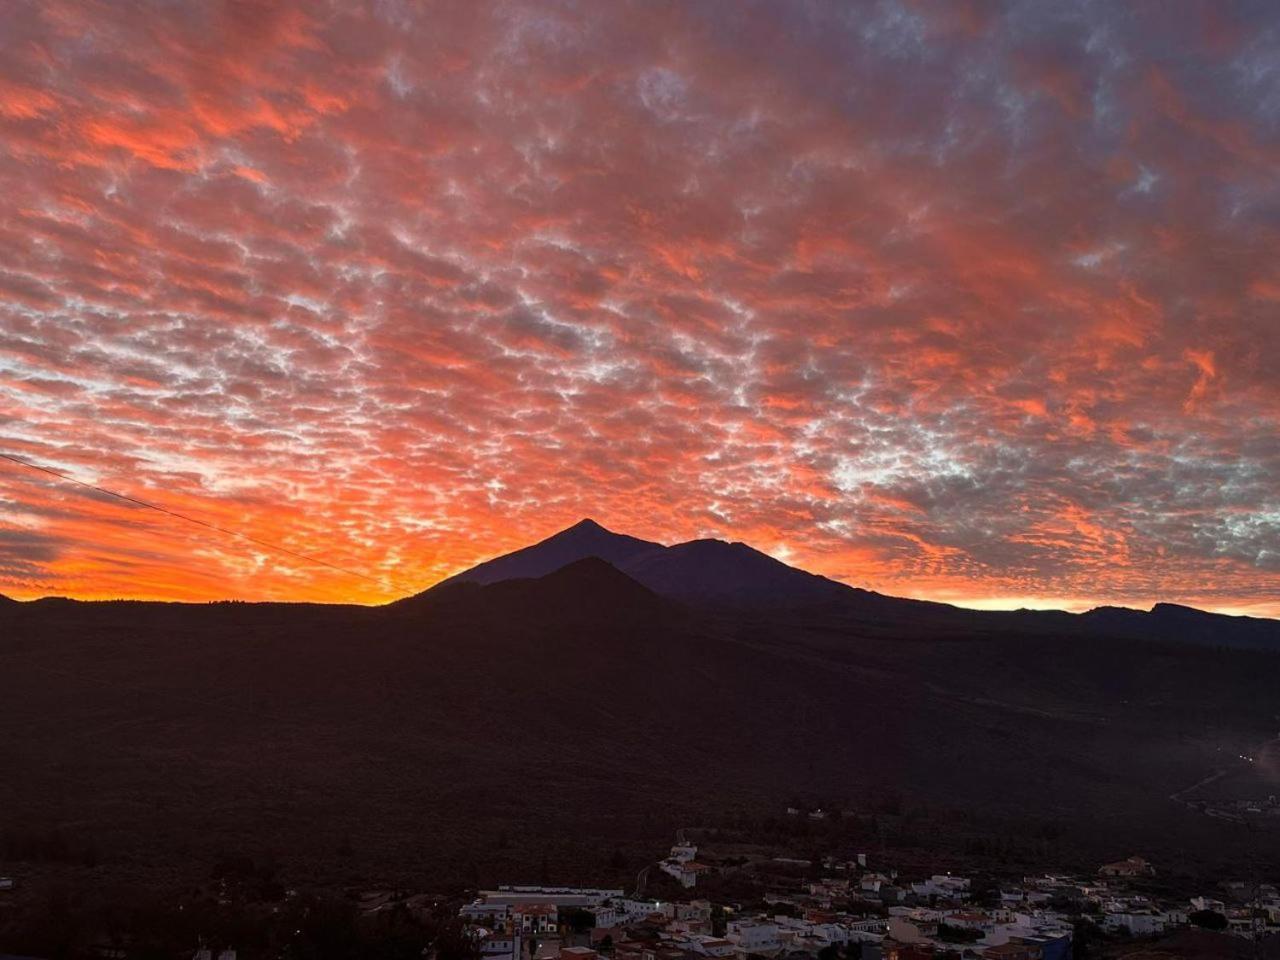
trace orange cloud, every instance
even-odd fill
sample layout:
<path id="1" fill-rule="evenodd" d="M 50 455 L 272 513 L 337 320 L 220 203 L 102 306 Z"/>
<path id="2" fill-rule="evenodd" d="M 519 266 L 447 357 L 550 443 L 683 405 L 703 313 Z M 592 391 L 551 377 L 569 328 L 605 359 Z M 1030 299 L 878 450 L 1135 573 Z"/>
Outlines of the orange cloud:
<path id="1" fill-rule="evenodd" d="M 432 13 L 378 4 L 277 3 L 116 11 L 63 0 L 17 8 L 0 43 L 0 430 L 5 451 L 365 574 L 358 578 L 0 464 L 0 593 L 383 601 L 591 514 L 618 529 L 661 540 L 723 535 L 785 552 L 791 562 L 877 590 L 974 602 L 1184 602 L 1278 613 L 1280 334 L 1267 308 L 1275 300 L 1274 133 L 1264 72 L 1230 66 L 1253 55 L 1241 23 L 1204 39 L 1106 4 L 1065 19 L 1028 6 L 1015 25 L 973 3 L 943 14 L 924 4 L 878 5 L 853 24 L 832 9 L 609 7 L 584 18 L 538 3 L 448 6 Z"/>

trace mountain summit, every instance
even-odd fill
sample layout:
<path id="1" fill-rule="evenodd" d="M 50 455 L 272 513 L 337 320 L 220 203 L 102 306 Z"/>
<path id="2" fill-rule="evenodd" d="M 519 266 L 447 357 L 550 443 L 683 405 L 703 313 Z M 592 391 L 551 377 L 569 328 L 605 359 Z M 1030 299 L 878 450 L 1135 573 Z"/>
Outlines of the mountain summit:
<path id="1" fill-rule="evenodd" d="M 603 560 L 656 594 L 685 602 L 752 607 L 805 605 L 847 598 L 866 593 L 831 580 L 791 567 L 743 543 L 701 539 L 669 546 L 613 532 L 590 519 L 586 519 L 530 546 L 482 563 L 449 579 L 446 583 L 490 584 L 506 580 L 542 577 L 577 561 L 592 558 Z"/>
<path id="2" fill-rule="evenodd" d="M 660 597 L 692 606 L 725 611 L 792 613 L 824 607 L 881 632 L 963 637 L 1013 632 L 1043 636 L 1116 637 L 1151 641 L 1280 650 L 1280 621 L 1224 616 L 1170 604 L 1157 604 L 1150 612 L 1105 606 L 1080 615 L 1051 611 L 976 611 L 939 603 L 888 596 L 851 586 L 792 567 L 744 543 L 702 538 L 669 546 L 610 531 L 592 519 L 584 519 L 546 539 L 478 565 L 427 591 L 430 595 L 446 584 L 490 585 L 506 581 L 539 579 L 592 557 Z"/>
<path id="3" fill-rule="evenodd" d="M 583 519 L 572 526 L 534 544 L 482 563 L 445 581 L 489 584 L 505 580 L 542 577 L 579 560 L 596 557 L 620 568 L 624 562 L 646 552 L 665 549 L 663 545 L 612 532 L 591 519 Z"/>

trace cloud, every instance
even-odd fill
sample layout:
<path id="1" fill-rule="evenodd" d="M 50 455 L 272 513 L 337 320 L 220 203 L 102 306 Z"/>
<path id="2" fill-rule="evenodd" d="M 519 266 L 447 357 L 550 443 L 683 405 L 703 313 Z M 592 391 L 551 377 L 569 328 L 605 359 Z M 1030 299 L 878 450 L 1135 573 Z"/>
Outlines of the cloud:
<path id="1" fill-rule="evenodd" d="M 1257 40 L 1280 30 L 1269 5 L 1205 10 L 1204 30 L 1173 24 L 1153 7 L 1033 2 L 997 8 L 880 2 L 830 8 L 779 4 L 395 4 L 253 3 L 113 11 L 76 0 L 15 6 L 0 37 L 0 426 L 6 451 L 395 583 L 384 588 L 61 489 L 15 467 L 0 470 L 9 523 L 0 586 L 21 595 L 382 599 L 587 516 L 659 540 L 722 534 L 786 552 L 794 563 L 879 590 L 972 601 L 1007 597 L 1143 603 L 1165 598 L 1278 614 L 1280 326 L 1276 324 L 1280 136 L 1272 76 Z"/>

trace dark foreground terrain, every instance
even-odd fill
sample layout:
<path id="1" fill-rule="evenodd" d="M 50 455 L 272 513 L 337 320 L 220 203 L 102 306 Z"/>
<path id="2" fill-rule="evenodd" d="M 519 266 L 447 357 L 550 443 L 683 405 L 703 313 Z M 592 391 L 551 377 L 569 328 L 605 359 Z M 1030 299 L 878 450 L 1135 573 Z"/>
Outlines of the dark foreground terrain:
<path id="1" fill-rule="evenodd" d="M 988 617 L 855 592 L 859 602 L 705 603 L 659 595 L 601 559 L 569 563 L 540 578 L 451 583 L 388 607 L 44 601 L 0 605 L 0 854 L 9 872 L 36 872 L 64 862 L 103 878 L 174 882 L 207 878 L 212 864 L 238 855 L 287 866 L 291 876 L 322 884 L 407 883 L 421 888 L 502 880 L 596 881 L 631 870 L 682 826 L 770 822 L 796 797 L 815 797 L 855 814 L 831 829 L 853 844 L 884 844 L 886 829 L 912 832 L 918 844 L 977 855 L 1025 835 L 1043 868 L 1085 866 L 1137 852 L 1182 872 L 1223 875 L 1280 864 L 1277 830 L 1210 817 L 1172 796 L 1221 770 L 1215 788 L 1262 795 L 1278 792 L 1271 741 L 1280 725 L 1280 655 L 1079 627 L 1074 619 Z"/>

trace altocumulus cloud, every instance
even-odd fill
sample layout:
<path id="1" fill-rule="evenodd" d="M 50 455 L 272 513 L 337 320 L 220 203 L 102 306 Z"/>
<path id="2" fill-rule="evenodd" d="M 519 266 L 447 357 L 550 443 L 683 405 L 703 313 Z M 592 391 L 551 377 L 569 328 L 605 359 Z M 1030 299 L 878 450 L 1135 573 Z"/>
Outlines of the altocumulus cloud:
<path id="1" fill-rule="evenodd" d="M 423 584 L 590 513 L 617 528 L 662 539 L 729 534 L 815 570 L 882 590 L 974 602 L 1146 602 L 1157 597 L 1280 615 L 1280 176 L 1280 11 L 1272 3 L 1184 3 L 1174 18 L 1158 3 L 496 3 L 146 3 L 107 7 L 85 0 L 6 4 L 0 29 L 0 424 L 6 451 L 369 573 Z M 390 592 L 4 467 L 0 472 L 0 588 L 18 595 L 383 599 Z"/>

